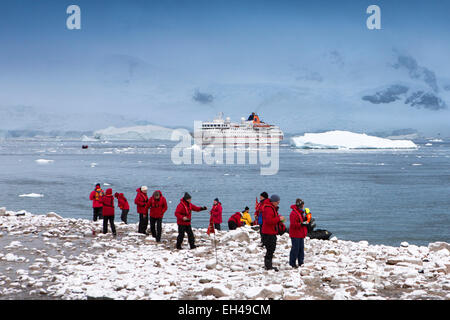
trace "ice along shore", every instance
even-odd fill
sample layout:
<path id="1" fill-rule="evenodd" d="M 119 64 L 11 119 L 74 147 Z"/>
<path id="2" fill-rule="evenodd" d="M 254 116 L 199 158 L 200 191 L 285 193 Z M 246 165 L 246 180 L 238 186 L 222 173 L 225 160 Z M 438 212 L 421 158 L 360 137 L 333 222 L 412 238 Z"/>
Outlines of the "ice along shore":
<path id="1" fill-rule="evenodd" d="M 195 229 L 196 242 L 199 247 L 190 251 L 185 239 L 184 250 L 174 250 L 177 233 L 176 224 L 163 224 L 163 240 L 158 245 L 151 237 L 136 233 L 137 225 L 117 223 L 118 238 L 101 234 L 102 223 L 79 219 L 65 219 L 54 213 L 36 215 L 23 211 L 16 212 L 0 209 L 0 299 L 88 299 L 93 298 L 118 299 L 358 299 L 450 299 L 450 244 L 443 242 L 430 243 L 427 247 L 404 243 L 399 247 L 379 245 L 369 245 L 366 241 L 354 242 L 335 239 L 327 241 L 305 239 L 305 266 L 293 270 L 288 264 L 290 241 L 288 234 L 279 237 L 273 265 L 280 267 L 280 272 L 263 270 L 264 249 L 259 246 L 259 233 L 246 227 L 233 231 L 221 231 L 216 234 L 217 246 L 217 265 L 211 239 L 206 233 L 206 229 Z"/>

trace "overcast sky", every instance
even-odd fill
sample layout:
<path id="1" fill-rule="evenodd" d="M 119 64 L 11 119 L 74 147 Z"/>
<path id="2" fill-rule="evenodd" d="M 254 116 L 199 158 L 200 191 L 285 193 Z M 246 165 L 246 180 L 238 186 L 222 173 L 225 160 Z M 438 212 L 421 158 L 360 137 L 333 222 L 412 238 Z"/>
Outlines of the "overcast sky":
<path id="1" fill-rule="evenodd" d="M 31 106 L 40 110 L 66 113 L 100 111 L 127 115 L 168 125 L 173 114 L 162 115 L 165 110 L 187 113 L 201 119 L 220 109 L 226 113 L 236 107 L 236 103 L 262 88 L 292 88 L 298 85 L 298 75 L 306 70 L 312 83 L 305 85 L 314 91 L 322 80 L 319 91 L 331 89 L 346 103 L 316 107 L 318 117 L 329 115 L 334 108 L 341 114 L 350 103 L 339 95 L 358 94 L 349 90 L 354 87 L 349 74 L 358 74 L 358 84 L 363 83 L 368 87 L 383 85 L 384 75 L 377 66 L 396 61 L 393 52 L 400 52 L 412 57 L 421 65 L 436 73 L 437 78 L 450 79 L 450 41 L 450 1 L 368 1 L 364 0 L 344 1 L 236 1 L 192 0 L 188 1 L 78 0 L 67 1 L 19 0 L 2 0 L 0 11 L 0 106 Z M 382 15 L 382 30 L 368 30 L 366 26 L 366 8 L 372 4 L 380 5 Z M 81 7 L 81 30 L 67 30 L 66 25 L 66 7 L 75 3 Z M 323 70 L 322 57 L 344 66 L 348 76 L 340 79 L 339 70 Z M 263 103 L 255 98 L 239 108 L 243 117 Z M 281 108 L 278 112 L 289 114 L 291 110 L 286 102 L 286 109 Z M 277 102 L 274 97 L 269 104 L 268 108 L 276 108 Z M 386 84 L 394 79 L 389 74 Z M 177 124 L 186 125 L 181 119 Z"/>

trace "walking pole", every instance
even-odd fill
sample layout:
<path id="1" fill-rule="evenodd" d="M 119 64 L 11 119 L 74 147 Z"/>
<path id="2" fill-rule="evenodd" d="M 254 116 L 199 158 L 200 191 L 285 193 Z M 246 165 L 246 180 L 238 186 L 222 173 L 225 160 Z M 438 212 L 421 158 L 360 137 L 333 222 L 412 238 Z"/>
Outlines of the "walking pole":
<path id="1" fill-rule="evenodd" d="M 216 262 L 216 266 L 218 262 L 217 257 L 217 253 L 216 242 L 215 233 L 215 229 L 214 231 L 214 246 L 215 250 Z"/>

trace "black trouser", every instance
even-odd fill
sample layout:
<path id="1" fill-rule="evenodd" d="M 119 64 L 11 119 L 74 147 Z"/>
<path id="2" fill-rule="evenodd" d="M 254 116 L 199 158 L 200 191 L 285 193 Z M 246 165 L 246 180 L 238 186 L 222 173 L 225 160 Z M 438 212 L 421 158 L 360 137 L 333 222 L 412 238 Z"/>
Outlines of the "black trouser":
<path id="1" fill-rule="evenodd" d="M 93 221 L 97 221 L 97 219 L 101 219 L 103 218 L 102 213 L 102 207 L 94 207 L 93 210 Z"/>
<path id="2" fill-rule="evenodd" d="M 217 223 L 215 223 L 214 226 L 215 229 L 220 231 L 221 229 L 221 225 Z"/>
<path id="3" fill-rule="evenodd" d="M 233 221 L 228 221 L 228 226 L 229 230 L 233 230 L 237 229 L 237 224 Z"/>
<path id="4" fill-rule="evenodd" d="M 104 216 L 103 219 L 103 233 L 105 234 L 107 233 L 108 221 L 110 222 L 112 232 L 115 236 L 116 232 L 114 221 L 114 216 Z"/>
<path id="5" fill-rule="evenodd" d="M 126 225 L 127 223 L 127 217 L 129 210 L 130 209 L 122 209 L 121 219 Z"/>
<path id="6" fill-rule="evenodd" d="M 262 240 L 264 245 L 266 249 L 266 254 L 264 260 L 265 268 L 267 269 L 271 269 L 272 267 L 272 261 L 273 257 L 276 247 L 277 236 L 275 235 L 262 234 Z"/>
<path id="7" fill-rule="evenodd" d="M 184 225 L 178 225 L 178 231 L 179 233 L 177 239 L 176 248 L 180 249 L 184 239 L 184 236 L 185 232 L 187 233 L 188 237 L 188 241 L 191 248 L 193 248 L 195 244 L 195 240 L 191 225 L 186 226 Z"/>
<path id="8" fill-rule="evenodd" d="M 259 232 L 261 237 L 261 242 L 264 247 L 263 237 L 262 228 L 263 228 L 263 224 L 261 223 Z"/>
<path id="9" fill-rule="evenodd" d="M 139 213 L 139 218 L 138 233 L 146 234 L 146 232 L 148 225 L 148 215 L 140 214 Z"/>
<path id="10" fill-rule="evenodd" d="M 152 236 L 156 239 L 157 242 L 160 242 L 161 238 L 162 230 L 162 218 L 154 218 L 150 217 L 150 224 L 151 232 Z M 156 227 L 155 229 L 155 225 L 156 223 Z"/>

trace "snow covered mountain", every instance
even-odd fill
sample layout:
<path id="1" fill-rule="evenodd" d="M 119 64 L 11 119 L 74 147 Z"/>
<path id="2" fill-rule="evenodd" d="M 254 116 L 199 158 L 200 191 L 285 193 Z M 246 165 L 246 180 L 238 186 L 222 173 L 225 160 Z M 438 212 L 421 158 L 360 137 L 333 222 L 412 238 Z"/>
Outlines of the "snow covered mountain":
<path id="1" fill-rule="evenodd" d="M 396 51 L 382 52 L 378 59 L 364 58 L 364 54 L 332 49 L 321 52 L 301 53 L 296 60 L 279 62 L 276 66 L 239 72 L 238 66 L 228 74 L 216 77 L 208 67 L 197 71 L 160 65 L 155 61 L 149 62 L 144 59 L 128 55 L 110 55 L 77 67 L 72 75 L 77 84 L 77 98 L 61 102 L 62 107 L 57 109 L 32 106 L 1 106 L 0 136 L 38 135 L 44 133 L 56 135 L 89 135 L 102 128 L 114 127 L 118 128 L 152 124 L 170 128 L 185 127 L 192 128 L 195 120 L 211 120 L 221 111 L 235 122 L 254 111 L 258 112 L 263 121 L 278 125 L 287 134 L 344 130 L 362 133 L 381 132 L 385 137 L 399 130 L 411 130 L 421 135 L 437 135 L 450 136 L 450 79 L 444 70 L 433 70 L 410 54 Z M 25 101 L 43 100 L 36 92 L 30 92 Z M 93 70 L 94 75 L 88 79 L 82 77 L 85 69 Z M 51 75 L 56 78 L 62 75 L 56 73 Z"/>

